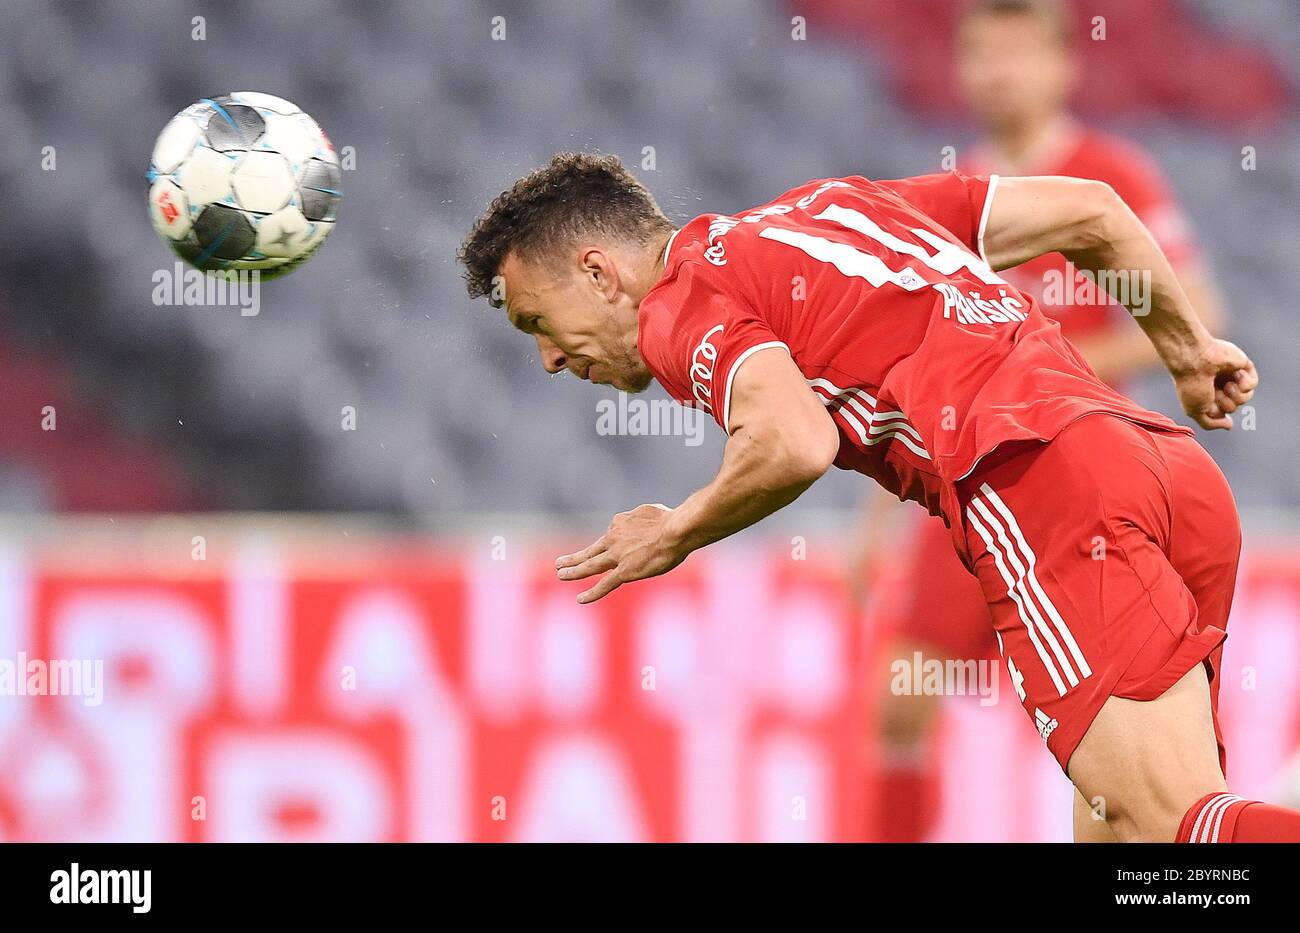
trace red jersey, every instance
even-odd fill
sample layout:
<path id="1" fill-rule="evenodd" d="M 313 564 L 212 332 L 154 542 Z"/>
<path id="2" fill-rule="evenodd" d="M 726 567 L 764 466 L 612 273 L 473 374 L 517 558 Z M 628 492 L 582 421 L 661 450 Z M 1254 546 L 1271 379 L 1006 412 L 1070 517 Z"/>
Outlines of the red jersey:
<path id="1" fill-rule="evenodd" d="M 1196 265 L 1200 255 L 1190 227 L 1157 164 L 1143 151 L 1131 142 L 1066 121 L 1052 131 L 1016 174 L 1027 175 L 1057 175 L 1107 182 L 1146 225 L 1175 269 L 1181 272 Z M 1077 277 L 1074 289 L 1064 283 L 1068 263 L 1058 252 L 1044 255 L 1001 273 L 1021 291 L 1034 297 L 1046 314 L 1058 320 L 1069 339 L 1099 334 L 1116 327 L 1132 327 L 1126 308 L 1101 296 L 1099 300 L 1073 300 L 1075 296 L 1096 294 L 1091 284 Z M 990 148 L 978 147 L 963 168 L 974 174 L 1008 173 Z"/>
<path id="2" fill-rule="evenodd" d="M 814 181 L 790 190 L 770 203 L 736 216 L 709 214 L 696 217 L 675 234 L 666 247 L 665 273 L 640 303 L 638 347 L 650 370 L 674 398 L 707 410 L 727 429 L 731 387 L 738 368 L 753 352 L 783 346 L 836 420 L 841 442 L 835 465 L 867 474 L 901 499 L 921 502 L 933 514 L 953 515 L 953 484 L 973 470 L 981 457 L 1010 440 L 1051 440 L 1064 426 L 1092 412 L 1108 412 L 1154 429 L 1192 433 L 1105 386 L 1033 300 L 992 271 L 983 256 L 982 233 L 998 178 L 949 173 L 877 183 L 858 176 Z"/>

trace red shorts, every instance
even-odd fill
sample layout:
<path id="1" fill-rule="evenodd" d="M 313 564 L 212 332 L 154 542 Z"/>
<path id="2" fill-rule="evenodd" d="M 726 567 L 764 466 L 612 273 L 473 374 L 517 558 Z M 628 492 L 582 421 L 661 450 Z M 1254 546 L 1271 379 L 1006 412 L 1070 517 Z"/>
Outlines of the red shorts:
<path id="1" fill-rule="evenodd" d="M 980 580 L 1017 694 L 1063 770 L 1108 696 L 1154 700 L 1199 662 L 1206 663 L 1221 764 L 1227 764 L 1217 713 L 1221 656 L 1240 552 L 1241 534 L 1235 503 L 1222 472 L 1194 438 L 1178 433 L 1152 431 L 1111 415 L 1091 415 L 1072 423 L 1049 443 L 1009 444 L 991 453 L 957 488 L 965 547 L 962 556 Z"/>
<path id="2" fill-rule="evenodd" d="M 903 579 L 904 590 L 899 608 L 897 636 L 909 644 L 936 650 L 945 658 L 978 660 L 996 658 L 998 654 L 993 625 L 981 586 L 954 551 L 952 535 L 941 519 L 919 514 Z"/>

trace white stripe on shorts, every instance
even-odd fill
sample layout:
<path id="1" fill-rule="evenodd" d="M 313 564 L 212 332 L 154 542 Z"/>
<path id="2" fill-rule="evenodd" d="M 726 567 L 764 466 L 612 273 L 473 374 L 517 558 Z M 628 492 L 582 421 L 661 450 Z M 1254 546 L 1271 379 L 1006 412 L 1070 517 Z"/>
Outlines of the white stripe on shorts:
<path id="1" fill-rule="evenodd" d="M 1039 657 L 1060 695 L 1067 691 L 1066 680 L 1072 688 L 1091 675 L 1092 671 L 1068 626 L 1036 576 L 1037 557 L 1027 542 L 1013 514 L 998 494 L 986 483 L 981 486 L 982 495 L 973 496 L 967 508 L 967 517 L 991 553 Z"/>
<path id="2" fill-rule="evenodd" d="M 1007 587 L 1008 595 L 1016 605 L 1020 617 L 1044 667 L 1055 685 L 1059 695 L 1065 695 L 1066 689 L 1054 662 L 1042 643 L 1035 620 L 1031 619 L 1021 593 L 1020 581 L 1013 577 L 997 544 L 990 533 L 981 522 L 972 504 L 967 509 L 967 519 L 983 540 L 988 551 L 992 554 L 996 565 Z"/>

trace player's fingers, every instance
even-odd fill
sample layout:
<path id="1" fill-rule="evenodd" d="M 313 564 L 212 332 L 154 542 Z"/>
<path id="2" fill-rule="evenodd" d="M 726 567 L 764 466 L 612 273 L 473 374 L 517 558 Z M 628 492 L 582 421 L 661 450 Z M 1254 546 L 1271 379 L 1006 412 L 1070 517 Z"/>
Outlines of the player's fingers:
<path id="1" fill-rule="evenodd" d="M 561 580 L 569 581 L 583 579 L 590 576 L 610 570 L 617 566 L 618 561 L 608 552 L 604 552 L 575 565 L 557 569 L 557 577 Z"/>
<path id="2" fill-rule="evenodd" d="M 1215 392 L 1215 402 L 1218 409 L 1224 413 L 1230 413 L 1236 410 L 1238 404 L 1223 390 Z"/>
<path id="3" fill-rule="evenodd" d="M 595 586 L 579 595 L 576 600 L 581 604 L 587 604 L 597 601 L 610 593 L 625 581 L 618 575 L 617 569 L 605 575 Z"/>
<path id="4" fill-rule="evenodd" d="M 1243 389 L 1241 385 L 1234 381 L 1229 381 L 1222 387 L 1222 392 L 1238 406 L 1245 404 L 1249 399 L 1251 393 Z"/>
<path id="5" fill-rule="evenodd" d="M 606 550 L 608 545 L 607 536 L 603 536 L 595 542 L 582 550 L 557 558 L 555 565 L 557 570 L 576 565 Z"/>
<path id="6" fill-rule="evenodd" d="M 1228 373 L 1225 381 L 1234 383 L 1247 391 L 1252 391 L 1258 386 L 1259 378 L 1253 362 L 1246 361 L 1246 363 Z"/>
<path id="7" fill-rule="evenodd" d="M 1216 411 L 1212 414 L 1208 411 L 1202 413 L 1197 419 L 1199 424 L 1204 428 L 1208 430 L 1221 429 L 1230 430 L 1232 427 L 1232 419 L 1230 415 L 1223 414 Z"/>

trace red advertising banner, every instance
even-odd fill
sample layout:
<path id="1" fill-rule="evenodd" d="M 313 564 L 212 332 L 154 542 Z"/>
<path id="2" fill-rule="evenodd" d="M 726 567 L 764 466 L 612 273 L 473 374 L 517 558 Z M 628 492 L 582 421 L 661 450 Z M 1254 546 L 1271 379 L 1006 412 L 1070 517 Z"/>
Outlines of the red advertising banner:
<path id="1" fill-rule="evenodd" d="M 736 549 L 698 556 L 668 576 L 626 587 L 591 607 L 574 603 L 575 586 L 555 582 L 546 548 L 506 561 L 378 546 L 347 562 L 315 563 L 291 550 L 250 546 L 195 573 L 177 574 L 131 558 L 80 569 L 11 559 L 0 572 L 0 839 L 100 841 L 371 840 L 852 840 L 873 838 L 876 771 L 871 653 L 879 635 L 846 606 L 834 567 L 777 552 Z M 1274 799 L 1300 794 L 1300 550 L 1247 562 L 1226 654 L 1222 707 L 1235 792 Z M 1008 687 L 995 705 L 951 696 L 939 750 L 945 775 L 936 839 L 1068 839 L 1070 790 Z"/>

